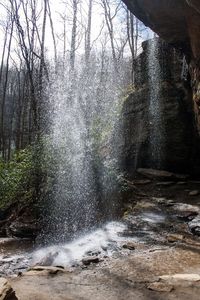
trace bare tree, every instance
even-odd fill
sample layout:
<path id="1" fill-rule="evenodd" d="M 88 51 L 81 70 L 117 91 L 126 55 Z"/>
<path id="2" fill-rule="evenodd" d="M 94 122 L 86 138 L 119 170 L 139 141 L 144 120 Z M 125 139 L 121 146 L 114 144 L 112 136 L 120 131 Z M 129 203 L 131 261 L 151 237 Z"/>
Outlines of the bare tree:
<path id="1" fill-rule="evenodd" d="M 134 16 L 126 7 L 127 25 L 127 32 L 128 42 L 131 54 L 132 65 L 131 66 L 131 78 L 132 86 L 134 83 L 134 75 L 135 63 L 135 59 L 137 55 L 138 47 L 138 19 L 134 17 Z"/>
<path id="2" fill-rule="evenodd" d="M 11 14 L 8 22 L 9 22 L 10 29 L 8 43 L 7 51 L 7 55 L 5 69 L 5 79 L 3 85 L 2 101 L 1 106 L 1 139 L 2 155 L 5 160 L 6 158 L 6 150 L 5 141 L 4 122 L 4 113 L 6 97 L 6 93 L 8 81 L 9 62 L 10 57 L 11 45 L 12 40 L 13 36 L 13 26 L 14 22 L 13 15 Z M 5 37 L 5 41 L 7 40 L 7 36 L 8 32 L 6 29 Z M 4 52 L 3 55 L 4 57 Z"/>
<path id="3" fill-rule="evenodd" d="M 85 36 L 85 57 L 86 65 L 88 65 L 90 57 L 91 47 L 91 33 L 92 17 L 92 10 L 93 0 L 89 0 L 88 10 L 87 21 L 87 26 Z"/>
<path id="4" fill-rule="evenodd" d="M 120 4 L 120 2 L 114 7 L 114 11 L 112 13 L 110 0 L 101 0 L 102 2 L 101 1 L 104 10 L 104 14 L 107 27 L 110 39 L 111 48 L 112 52 L 113 61 L 114 63 L 115 71 L 118 72 L 118 61 L 115 44 L 114 30 L 114 26 L 113 21 L 120 9 L 121 2 Z"/>
<path id="5" fill-rule="evenodd" d="M 57 68 L 57 54 L 56 39 L 55 34 L 53 21 L 51 11 L 51 7 L 49 1 L 50 0 L 47 0 L 47 10 L 50 22 L 50 24 L 52 36 L 54 48 L 54 55 L 55 65 Z"/>
<path id="6" fill-rule="evenodd" d="M 76 46 L 77 38 L 77 22 L 78 4 L 78 0 L 73 0 L 72 4 L 73 12 L 72 30 L 71 35 L 71 40 L 70 57 L 70 68 L 72 72 L 74 71 L 75 63 Z"/>

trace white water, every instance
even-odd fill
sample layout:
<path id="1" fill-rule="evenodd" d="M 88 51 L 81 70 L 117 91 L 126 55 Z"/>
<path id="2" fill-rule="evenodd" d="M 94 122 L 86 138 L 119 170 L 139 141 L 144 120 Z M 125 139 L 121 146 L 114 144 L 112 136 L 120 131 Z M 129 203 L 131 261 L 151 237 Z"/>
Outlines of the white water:
<path id="1" fill-rule="evenodd" d="M 50 109 L 52 112 L 50 117 L 52 126 L 49 141 L 49 151 L 54 163 L 53 170 L 53 174 L 49 174 L 53 181 L 51 184 L 53 188 L 49 194 L 48 204 L 44 213 L 44 228 L 41 240 L 45 240 L 47 244 L 65 242 L 79 236 L 80 232 L 84 234 L 108 220 L 113 220 L 115 216 L 118 203 L 116 198 L 114 202 L 111 197 L 115 187 L 117 172 L 117 157 L 113 157 L 112 152 L 112 147 L 110 140 L 118 116 L 120 108 L 121 81 L 114 72 L 112 62 L 108 57 L 103 58 L 91 57 L 90 65 L 86 67 L 81 59 L 72 75 L 69 68 L 66 66 L 58 72 L 52 80 L 53 84 L 51 86 L 49 94 Z M 52 173 L 52 165 L 50 169 Z"/>
<path id="2" fill-rule="evenodd" d="M 159 53 L 159 41 L 158 37 L 153 39 L 149 40 L 148 47 L 148 70 L 149 92 L 149 112 L 150 134 L 149 142 L 150 154 L 150 160 L 153 168 L 162 168 L 163 159 L 164 153 L 164 126 L 162 120 L 162 107 L 160 99 L 161 93 L 161 72 L 162 72 L 160 64 Z"/>
<path id="3" fill-rule="evenodd" d="M 100 257 L 104 255 L 110 256 L 118 247 L 120 242 L 125 240 L 120 235 L 124 231 L 126 227 L 124 224 L 116 222 L 111 222 L 101 228 L 95 230 L 90 233 L 79 238 L 69 243 L 64 244 L 60 244 L 40 249 L 33 254 L 33 259 L 32 264 L 45 265 L 61 266 L 65 267 L 75 265 L 81 261 L 84 256 L 93 255 L 100 255 Z"/>

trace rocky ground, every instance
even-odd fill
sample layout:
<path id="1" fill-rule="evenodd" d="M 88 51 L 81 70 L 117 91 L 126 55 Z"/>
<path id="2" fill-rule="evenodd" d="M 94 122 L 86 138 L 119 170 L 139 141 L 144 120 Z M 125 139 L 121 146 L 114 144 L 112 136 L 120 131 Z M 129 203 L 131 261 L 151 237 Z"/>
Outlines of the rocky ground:
<path id="1" fill-rule="evenodd" d="M 2 278 L 0 282 L 0 299 L 18 299 L 23 300 L 92 299 L 103 300 L 146 299 L 199 299 L 200 291 L 200 181 L 192 180 L 186 176 L 175 175 L 170 173 L 156 173 L 150 170 L 140 170 L 140 176 L 131 181 L 127 181 L 128 188 L 122 223 L 124 227 L 123 231 L 118 232 L 119 238 L 114 240 L 110 239 L 108 243 L 95 251 L 89 251 L 78 261 L 70 265 L 56 265 L 56 258 L 57 252 L 53 253 L 53 258 L 40 261 L 37 266 L 31 268 L 29 259 L 22 256 L 21 262 L 18 256 L 18 269 L 10 250 L 9 255 L 5 256 L 6 244 L 4 248 L 4 252 L 1 261 L 2 277 L 9 273 L 8 282 Z M 2 296 L 6 288 L 7 298 Z M 20 263 L 23 270 L 29 267 L 25 272 L 21 272 Z M 110 246 L 113 251 L 108 251 Z"/>

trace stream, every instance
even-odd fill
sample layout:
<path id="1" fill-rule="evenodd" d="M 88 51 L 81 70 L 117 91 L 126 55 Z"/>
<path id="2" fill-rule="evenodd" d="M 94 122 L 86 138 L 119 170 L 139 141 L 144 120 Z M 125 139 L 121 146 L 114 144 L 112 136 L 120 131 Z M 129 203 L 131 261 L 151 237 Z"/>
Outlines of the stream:
<path id="1" fill-rule="evenodd" d="M 0 261 L 1 269 L 1 275 L 17 275 L 25 271 L 30 267 L 35 265 L 44 266 L 59 266 L 63 268 L 83 268 L 93 260 L 97 263 L 109 258 L 127 255 L 130 251 L 135 249 L 135 245 L 146 245 L 149 249 L 159 244 L 162 248 L 174 246 L 166 238 L 167 235 L 177 233 L 191 235 L 188 230 L 187 223 L 194 219 L 199 212 L 199 206 L 182 203 L 177 203 L 167 199 L 159 197 L 153 197 L 142 201 L 136 202 L 132 208 L 125 214 L 121 222 L 110 222 L 105 224 L 98 228 L 67 243 L 62 243 L 46 247 L 39 247 L 28 240 L 13 239 L 11 238 L 0 239 L 1 249 Z"/>

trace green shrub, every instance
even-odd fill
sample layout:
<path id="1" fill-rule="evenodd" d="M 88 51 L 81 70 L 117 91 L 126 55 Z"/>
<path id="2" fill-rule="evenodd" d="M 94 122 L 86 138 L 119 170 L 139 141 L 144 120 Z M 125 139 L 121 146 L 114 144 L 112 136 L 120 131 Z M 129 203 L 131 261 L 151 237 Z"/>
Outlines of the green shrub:
<path id="1" fill-rule="evenodd" d="M 33 184 L 32 186 L 33 180 L 34 169 L 33 156 L 33 150 L 30 146 L 25 149 L 19 151 L 15 153 L 12 159 L 8 162 L 0 161 L 0 207 L 6 207 L 15 201 L 31 201 L 33 193 Z"/>

